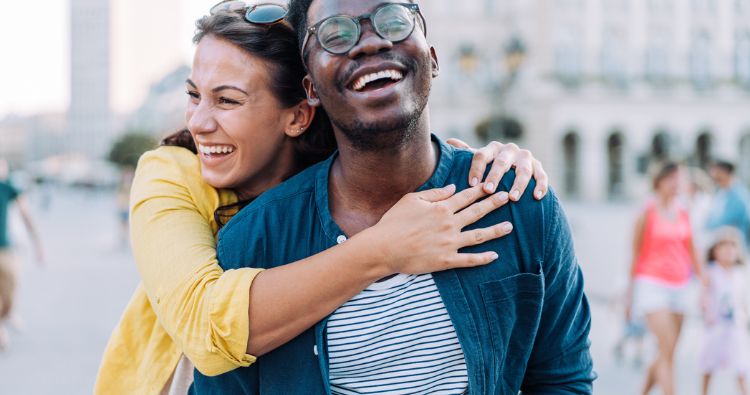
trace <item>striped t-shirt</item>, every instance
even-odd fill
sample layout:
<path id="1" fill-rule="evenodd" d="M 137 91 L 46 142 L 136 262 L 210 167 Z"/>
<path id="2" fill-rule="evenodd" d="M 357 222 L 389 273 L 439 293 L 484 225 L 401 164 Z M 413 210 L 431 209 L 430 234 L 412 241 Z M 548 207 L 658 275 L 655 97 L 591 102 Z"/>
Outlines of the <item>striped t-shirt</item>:
<path id="1" fill-rule="evenodd" d="M 389 279 L 373 284 L 341 307 L 329 318 L 327 330 L 330 381 L 333 394 L 461 394 L 467 392 L 468 378 L 464 355 L 447 311 L 431 275 L 407 275 L 399 274 Z"/>

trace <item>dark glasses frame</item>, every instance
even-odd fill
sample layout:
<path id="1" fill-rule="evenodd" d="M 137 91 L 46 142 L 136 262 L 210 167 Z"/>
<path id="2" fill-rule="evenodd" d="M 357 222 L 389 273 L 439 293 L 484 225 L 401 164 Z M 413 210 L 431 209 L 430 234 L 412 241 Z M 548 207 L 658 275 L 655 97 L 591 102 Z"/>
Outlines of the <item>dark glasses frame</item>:
<path id="1" fill-rule="evenodd" d="M 373 22 L 372 19 L 376 14 L 384 8 L 390 6 L 401 6 L 408 9 L 412 14 L 414 26 L 404 39 L 395 42 L 399 42 L 405 40 L 410 37 L 416 27 L 416 16 L 419 15 L 421 21 L 421 25 L 425 35 L 427 34 L 426 27 L 426 22 L 417 3 L 384 3 L 377 7 L 373 12 L 360 15 L 356 17 L 344 14 L 333 15 L 326 18 L 307 28 L 305 37 L 301 47 L 301 53 L 304 59 L 306 48 L 311 36 L 315 35 L 320 46 L 326 51 L 335 55 L 340 55 L 348 52 L 361 40 L 362 32 L 361 21 L 365 20 L 369 20 L 376 34 L 387 41 L 388 39 L 384 37 Z M 345 18 L 353 21 L 357 28 L 357 40 L 347 50 L 339 52 L 332 51 L 324 46 L 317 32 L 322 25 L 333 18 Z"/>
<path id="2" fill-rule="evenodd" d="M 247 22 L 259 25 L 271 25 L 282 22 L 286 17 L 288 13 L 288 7 L 275 3 L 268 3 L 248 4 L 248 2 L 241 0 L 223 0 L 210 8 L 210 15 L 214 15 L 220 12 L 230 12 L 245 11 L 244 17 Z M 278 13 L 272 16 L 264 15 L 263 12 L 270 9 L 277 9 Z"/>

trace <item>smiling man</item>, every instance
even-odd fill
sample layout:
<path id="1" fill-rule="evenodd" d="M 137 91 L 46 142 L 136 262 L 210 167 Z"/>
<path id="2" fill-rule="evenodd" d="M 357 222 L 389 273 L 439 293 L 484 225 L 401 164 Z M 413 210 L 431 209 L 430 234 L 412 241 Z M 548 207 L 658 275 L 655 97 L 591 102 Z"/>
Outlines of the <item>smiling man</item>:
<path id="1" fill-rule="evenodd" d="M 417 275 L 398 275 L 375 283 L 318 324 L 286 344 L 260 357 L 255 364 L 217 377 L 206 377 L 196 372 L 194 393 L 269 394 L 437 393 L 454 394 L 591 394 L 594 376 L 589 351 L 590 313 L 568 226 L 557 198 L 552 194 L 538 203 L 529 195 L 484 217 L 470 228 L 481 228 L 512 220 L 515 233 L 465 251 L 496 251 L 501 258 L 486 266 Z M 292 0 L 289 18 L 299 33 L 301 52 L 309 73 L 304 81 L 311 104 L 325 107 L 334 126 L 339 152 L 327 161 L 313 167 L 258 198 L 231 221 L 220 234 L 218 254 L 226 269 L 248 266 L 265 268 L 269 262 L 292 262 L 320 252 L 377 223 L 386 211 L 408 192 L 455 184 L 460 191 L 469 187 L 466 182 L 472 154 L 451 148 L 430 133 L 428 102 L 432 81 L 438 74 L 437 56 L 426 40 L 426 23 L 416 3 L 390 3 L 379 0 Z M 509 174 L 495 187 L 508 192 L 514 180 Z"/>

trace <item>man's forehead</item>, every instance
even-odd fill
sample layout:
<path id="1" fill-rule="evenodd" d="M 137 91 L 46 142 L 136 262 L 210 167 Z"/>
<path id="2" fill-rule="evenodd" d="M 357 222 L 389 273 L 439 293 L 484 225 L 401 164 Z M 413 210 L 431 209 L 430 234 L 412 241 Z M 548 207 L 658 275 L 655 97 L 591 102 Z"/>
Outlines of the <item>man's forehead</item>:
<path id="1" fill-rule="evenodd" d="M 380 5 L 390 3 L 419 3 L 415 0 L 390 1 L 378 0 L 316 0 L 312 2 L 307 14 L 309 23 L 313 24 L 327 17 L 334 15 L 345 15 L 358 16 L 372 11 Z"/>

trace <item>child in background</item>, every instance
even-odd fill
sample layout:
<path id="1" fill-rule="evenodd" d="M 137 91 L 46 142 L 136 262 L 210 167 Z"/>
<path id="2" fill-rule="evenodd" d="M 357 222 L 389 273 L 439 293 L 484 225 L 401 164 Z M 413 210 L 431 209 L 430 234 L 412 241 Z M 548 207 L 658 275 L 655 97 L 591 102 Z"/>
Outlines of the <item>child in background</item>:
<path id="1" fill-rule="evenodd" d="M 739 267 L 743 262 L 741 235 L 735 229 L 723 229 L 718 232 L 714 242 L 708 252 L 708 265 L 706 273 L 708 283 L 703 296 L 703 303 L 705 327 L 705 338 L 702 352 L 701 365 L 703 373 L 703 394 L 707 395 L 712 373 L 719 369 L 728 369 L 737 374 L 737 379 L 741 394 L 748 395 L 745 379 L 749 369 L 747 350 L 747 308 L 744 295 L 745 283 L 743 270 Z"/>

